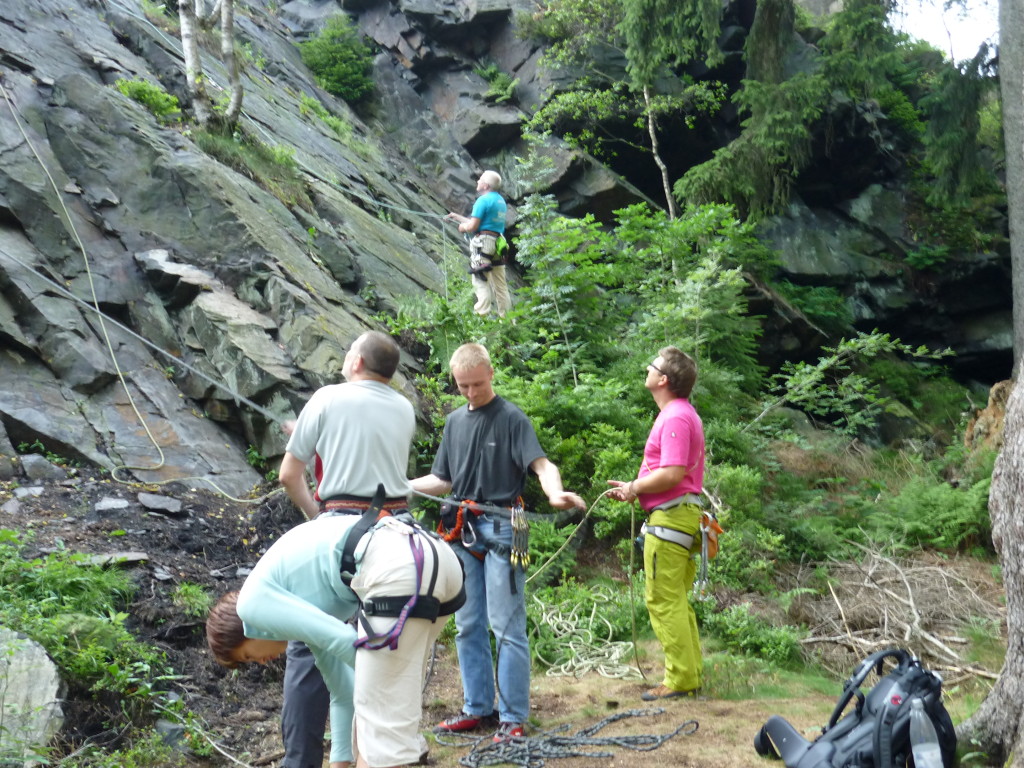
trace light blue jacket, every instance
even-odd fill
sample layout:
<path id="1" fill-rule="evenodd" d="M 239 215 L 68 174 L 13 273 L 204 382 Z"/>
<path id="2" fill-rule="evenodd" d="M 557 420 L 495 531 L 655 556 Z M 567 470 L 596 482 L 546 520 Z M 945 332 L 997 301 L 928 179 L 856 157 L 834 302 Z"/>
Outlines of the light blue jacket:
<path id="1" fill-rule="evenodd" d="M 355 614 L 358 604 L 357 596 L 341 582 L 340 567 L 343 548 L 350 528 L 361 519 L 359 515 L 337 515 L 318 518 L 290 529 L 262 556 L 242 586 L 237 604 L 237 612 L 243 623 L 245 636 L 256 639 L 299 640 L 309 645 L 331 695 L 332 761 L 352 760 L 353 691 L 356 629 L 345 622 Z"/>

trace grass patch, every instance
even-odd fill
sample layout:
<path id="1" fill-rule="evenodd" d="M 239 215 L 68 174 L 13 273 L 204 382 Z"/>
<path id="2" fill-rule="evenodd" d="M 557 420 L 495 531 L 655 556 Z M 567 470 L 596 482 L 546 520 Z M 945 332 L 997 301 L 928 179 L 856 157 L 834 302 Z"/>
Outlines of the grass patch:
<path id="1" fill-rule="evenodd" d="M 214 597 L 201 585 L 185 581 L 179 584 L 175 589 L 172 595 L 172 602 L 181 609 L 186 616 L 197 619 L 204 619 L 214 602 Z"/>
<path id="2" fill-rule="evenodd" d="M 223 164 L 247 176 L 276 197 L 287 206 L 298 206 L 310 212 L 314 209 L 305 181 L 300 176 L 293 149 L 280 146 L 271 147 L 247 135 L 236 132 L 230 135 L 214 130 L 196 130 L 192 137 L 203 151 Z"/>
<path id="3" fill-rule="evenodd" d="M 176 9 L 171 9 L 164 3 L 159 3 L 152 0 L 141 0 L 141 7 L 146 18 L 158 28 L 165 32 L 173 33 L 176 36 L 180 36 L 180 21 Z"/>

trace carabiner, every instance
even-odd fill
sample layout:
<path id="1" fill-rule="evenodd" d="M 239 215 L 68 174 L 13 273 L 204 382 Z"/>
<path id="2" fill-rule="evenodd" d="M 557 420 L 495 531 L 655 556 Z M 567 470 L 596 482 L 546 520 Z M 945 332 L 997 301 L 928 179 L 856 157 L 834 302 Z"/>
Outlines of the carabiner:
<path id="1" fill-rule="evenodd" d="M 467 548 L 472 548 L 477 542 L 478 538 L 473 523 L 469 517 L 464 517 L 461 535 L 461 543 Z"/>

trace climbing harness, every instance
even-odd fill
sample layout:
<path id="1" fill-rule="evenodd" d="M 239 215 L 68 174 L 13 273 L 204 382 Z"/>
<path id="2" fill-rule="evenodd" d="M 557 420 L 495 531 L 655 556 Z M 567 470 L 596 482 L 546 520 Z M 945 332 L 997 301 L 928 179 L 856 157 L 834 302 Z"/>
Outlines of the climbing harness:
<path id="1" fill-rule="evenodd" d="M 357 613 L 357 619 L 367 635 L 355 641 L 355 647 L 371 650 L 396 649 L 407 618 L 423 618 L 434 622 L 441 616 L 451 615 L 466 602 L 464 584 L 455 598 L 442 602 L 433 595 L 440 566 L 438 552 L 430 534 L 409 516 L 410 520 L 401 520 L 415 530 L 408 538 L 416 570 L 415 590 L 412 595 L 376 597 L 361 601 Z M 398 501 L 386 502 L 384 486 L 380 483 L 375 494 L 348 533 L 342 552 L 340 573 L 343 583 L 349 588 L 357 570 L 356 553 L 364 537 L 372 534 L 378 524 L 398 510 Z M 424 540 L 429 545 L 433 558 L 433 566 L 428 588 L 425 594 L 420 594 L 424 567 Z M 376 633 L 367 618 L 372 616 L 393 617 L 397 620 L 388 632 Z M 337 509 L 343 509 L 345 502 L 339 498 Z M 329 515 L 334 510 L 326 510 Z M 350 514 L 360 514 L 356 510 Z"/>
<path id="2" fill-rule="evenodd" d="M 649 525 L 646 521 L 642 523 L 640 532 L 641 536 L 650 535 L 661 540 L 676 544 L 687 550 L 692 547 L 694 540 L 694 535 L 662 526 L 654 525 Z"/>
<path id="3" fill-rule="evenodd" d="M 513 505 L 505 506 L 465 499 L 461 501 L 440 498 L 421 493 L 416 494 L 423 497 L 441 502 L 440 517 L 437 532 L 443 540 L 449 543 L 461 542 L 467 548 L 475 545 L 477 537 L 472 520 L 486 513 L 493 517 L 506 518 L 512 521 L 514 533 L 520 531 L 521 550 L 525 550 L 528 544 L 528 524 L 522 498 L 518 497 Z M 496 531 L 501 524 L 496 520 L 495 525 Z M 528 552 L 525 559 L 525 564 L 529 563 Z M 516 542 L 514 538 L 513 549 Z"/>
<path id="4" fill-rule="evenodd" d="M 422 580 L 424 560 L 422 543 L 418 542 L 418 536 L 413 535 L 408 537 L 414 560 L 416 572 L 415 587 L 414 591 L 403 604 L 395 623 L 388 632 L 378 634 L 374 632 L 366 616 L 365 608 L 361 608 L 357 613 L 359 623 L 367 633 L 365 637 L 359 638 L 353 643 L 356 648 L 365 648 L 369 650 L 380 650 L 386 647 L 392 650 L 396 650 L 398 646 L 398 641 L 407 619 L 417 604 Z M 435 560 L 434 573 L 436 578 L 437 565 L 435 549 Z"/>
<path id="5" fill-rule="evenodd" d="M 677 735 L 693 735 L 699 728 L 698 720 L 687 720 L 667 734 L 644 734 L 613 736 L 597 736 L 599 732 L 610 725 L 626 719 L 659 715 L 666 711 L 661 708 L 644 710 L 629 710 L 612 715 L 591 726 L 581 729 L 574 734 L 567 734 L 569 723 L 531 737 L 518 737 L 495 744 L 490 737 L 477 737 L 455 734 L 435 736 L 438 743 L 447 746 L 473 745 L 469 753 L 460 758 L 459 765 L 471 768 L 503 764 L 509 764 L 526 768 L 543 768 L 548 760 L 577 757 L 588 758 L 614 758 L 613 751 L 599 749 L 603 747 L 619 747 L 637 752 L 653 751 Z"/>

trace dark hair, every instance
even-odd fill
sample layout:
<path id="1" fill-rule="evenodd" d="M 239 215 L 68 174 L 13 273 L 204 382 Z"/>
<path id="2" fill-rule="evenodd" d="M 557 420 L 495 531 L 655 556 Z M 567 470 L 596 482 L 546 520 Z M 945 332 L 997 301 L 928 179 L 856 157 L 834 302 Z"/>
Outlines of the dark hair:
<path id="1" fill-rule="evenodd" d="M 669 388 L 677 397 L 686 398 L 690 396 L 697 377 L 697 369 L 696 362 L 687 354 L 672 345 L 659 350 L 658 354 L 662 359 L 661 372 L 667 377 Z"/>
<path id="2" fill-rule="evenodd" d="M 231 654 L 245 639 L 243 624 L 237 612 L 238 590 L 223 595 L 211 609 L 206 622 L 206 634 L 208 645 L 216 661 L 226 667 L 233 669 L 238 666 L 238 661 L 232 658 Z"/>
<path id="3" fill-rule="evenodd" d="M 398 366 L 400 357 L 400 350 L 397 344 L 390 336 L 378 331 L 369 331 L 359 337 L 357 352 L 363 359 L 367 369 L 371 372 L 388 379 L 392 378 Z"/>

